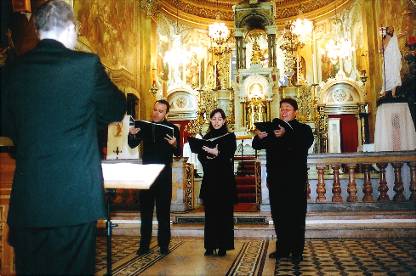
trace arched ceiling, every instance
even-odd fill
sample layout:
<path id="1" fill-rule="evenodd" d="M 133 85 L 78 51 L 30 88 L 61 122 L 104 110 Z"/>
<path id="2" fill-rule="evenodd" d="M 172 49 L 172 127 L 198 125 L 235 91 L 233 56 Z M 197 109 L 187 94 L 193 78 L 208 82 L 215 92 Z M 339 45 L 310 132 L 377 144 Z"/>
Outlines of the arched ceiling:
<path id="1" fill-rule="evenodd" d="M 233 5 L 249 1 L 233 0 L 226 1 L 224 0 L 160 0 L 160 3 L 164 9 L 164 10 L 173 15 L 176 13 L 177 7 L 179 11 L 179 18 L 195 22 L 196 19 L 201 19 L 204 23 L 215 19 L 219 15 L 220 19 L 225 21 L 232 22 L 233 20 Z M 276 20 L 282 20 L 297 16 L 301 12 L 304 14 L 310 13 L 314 14 L 313 17 L 319 17 L 320 14 L 324 14 L 332 11 L 337 4 L 348 2 L 348 0 L 270 0 L 275 2 L 276 10 Z M 269 2 L 263 0 L 259 0 L 259 2 Z"/>

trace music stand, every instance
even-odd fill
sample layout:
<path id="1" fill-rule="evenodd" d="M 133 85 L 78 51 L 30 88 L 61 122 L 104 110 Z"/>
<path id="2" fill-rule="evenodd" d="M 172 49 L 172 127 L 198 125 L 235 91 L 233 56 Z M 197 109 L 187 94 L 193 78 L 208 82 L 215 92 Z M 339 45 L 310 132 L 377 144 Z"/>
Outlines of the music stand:
<path id="1" fill-rule="evenodd" d="M 106 189 L 107 197 L 107 217 L 106 224 L 107 246 L 107 275 L 112 275 L 112 262 L 111 258 L 112 254 L 112 229 L 113 225 L 111 222 L 111 202 L 117 188 L 122 189 L 149 189 L 160 173 L 165 165 L 161 164 L 150 164 L 146 165 L 138 164 L 136 160 L 105 160 L 102 162 L 102 166 L 104 181 L 104 188 Z"/>

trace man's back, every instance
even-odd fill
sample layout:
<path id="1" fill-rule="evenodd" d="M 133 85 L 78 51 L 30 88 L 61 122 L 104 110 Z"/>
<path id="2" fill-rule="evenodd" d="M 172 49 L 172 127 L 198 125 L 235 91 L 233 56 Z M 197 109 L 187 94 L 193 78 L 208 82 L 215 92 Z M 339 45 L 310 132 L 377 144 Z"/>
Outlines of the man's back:
<path id="1" fill-rule="evenodd" d="M 106 76 L 101 64 L 95 55 L 77 52 L 68 49 L 55 40 L 45 39 L 40 41 L 38 46 L 20 59 L 9 71 L 6 78 L 7 121 L 9 133 L 16 146 L 16 168 L 12 200 L 20 203 L 11 205 L 9 224 L 17 226 L 49 226 L 70 225 L 88 222 L 104 216 L 103 201 L 102 178 L 97 140 L 97 128 L 100 121 L 104 125 L 110 122 L 120 120 L 124 112 L 124 97 Z"/>

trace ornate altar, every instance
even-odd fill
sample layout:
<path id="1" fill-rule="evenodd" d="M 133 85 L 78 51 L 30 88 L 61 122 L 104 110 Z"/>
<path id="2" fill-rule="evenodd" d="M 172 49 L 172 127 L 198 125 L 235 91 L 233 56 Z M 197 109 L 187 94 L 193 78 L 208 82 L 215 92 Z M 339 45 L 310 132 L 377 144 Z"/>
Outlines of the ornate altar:
<path id="1" fill-rule="evenodd" d="M 237 72 L 235 90 L 238 97 L 235 101 L 235 130 L 239 132 L 249 131 L 254 129 L 254 122 L 270 120 L 273 117 L 277 117 L 277 105 L 272 102 L 277 102 L 278 86 L 277 80 L 279 79 L 276 67 L 276 28 L 274 19 L 275 13 L 275 8 L 273 3 L 266 2 L 250 1 L 250 3 L 242 3 L 234 6 L 234 14 L 236 49 L 236 58 Z"/>
<path id="2" fill-rule="evenodd" d="M 335 118 L 340 119 L 340 146 L 342 152 L 356 152 L 358 147 L 362 146 L 368 139 L 368 120 L 367 103 L 365 102 L 364 91 L 362 84 L 352 79 L 344 78 L 338 79 L 331 79 L 322 84 L 317 105 L 318 111 L 317 120 L 320 152 L 328 152 L 328 139 L 332 139 L 328 137 L 328 121 Z"/>

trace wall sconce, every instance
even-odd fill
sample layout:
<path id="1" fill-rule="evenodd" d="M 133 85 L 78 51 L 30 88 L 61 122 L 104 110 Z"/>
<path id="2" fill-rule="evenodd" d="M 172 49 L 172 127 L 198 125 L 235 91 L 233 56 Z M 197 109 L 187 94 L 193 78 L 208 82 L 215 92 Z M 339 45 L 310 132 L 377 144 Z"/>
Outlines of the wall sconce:
<path id="1" fill-rule="evenodd" d="M 158 88 L 156 84 L 156 83 L 155 79 L 152 84 L 152 85 L 149 90 L 152 94 L 153 96 L 157 96 L 156 95 L 159 89 Z"/>
<path id="2" fill-rule="evenodd" d="M 367 81 L 368 77 L 366 74 L 366 70 L 362 69 L 364 70 L 361 70 L 361 74 L 360 78 L 364 85 L 365 85 L 366 81 Z"/>

